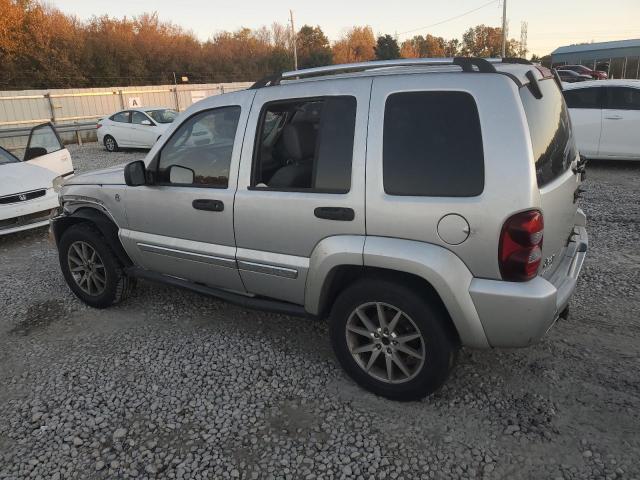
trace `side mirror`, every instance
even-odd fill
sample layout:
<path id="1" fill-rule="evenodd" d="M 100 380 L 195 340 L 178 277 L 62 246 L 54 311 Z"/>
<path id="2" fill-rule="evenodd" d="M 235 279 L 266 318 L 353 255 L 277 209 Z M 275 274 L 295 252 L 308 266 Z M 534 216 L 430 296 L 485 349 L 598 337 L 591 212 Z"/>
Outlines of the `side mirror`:
<path id="1" fill-rule="evenodd" d="M 185 184 L 190 185 L 194 183 L 195 173 L 192 169 L 178 165 L 173 165 L 168 168 L 169 174 L 169 180 L 171 184 Z"/>
<path id="2" fill-rule="evenodd" d="M 126 185 L 131 186 L 140 186 L 146 184 L 146 171 L 144 162 L 142 160 L 138 160 L 130 163 L 125 166 L 124 171 L 124 177 Z"/>
<path id="3" fill-rule="evenodd" d="M 151 126 L 152 124 L 150 120 L 142 120 L 141 123 L 142 125 Z"/>

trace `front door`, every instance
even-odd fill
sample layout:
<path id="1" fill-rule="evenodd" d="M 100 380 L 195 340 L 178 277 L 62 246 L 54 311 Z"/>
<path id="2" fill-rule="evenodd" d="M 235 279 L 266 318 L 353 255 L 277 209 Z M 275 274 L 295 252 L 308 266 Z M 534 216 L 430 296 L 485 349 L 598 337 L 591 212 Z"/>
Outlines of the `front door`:
<path id="1" fill-rule="evenodd" d="M 576 88 L 568 89 L 563 92 L 565 100 L 568 106 L 574 134 L 579 152 L 587 157 L 593 157 L 598 156 L 600 145 L 602 122 L 602 101 L 605 88 L 599 87 L 590 87 L 586 88 Z"/>
<path id="2" fill-rule="evenodd" d="M 160 148 L 152 151 L 147 167 L 155 179 L 154 185 L 126 188 L 125 197 L 128 228 L 119 231 L 123 244 L 136 263 L 149 270 L 178 277 L 203 284 L 243 292 L 244 288 L 236 267 L 233 216 L 233 207 L 242 139 L 254 92 L 239 92 L 216 98 L 206 110 L 197 111 L 174 128 Z"/>
<path id="3" fill-rule="evenodd" d="M 602 120 L 603 123 L 600 156 L 624 159 L 640 159 L 640 88 L 624 87 L 606 87 L 607 91 Z"/>
<path id="4" fill-rule="evenodd" d="M 365 235 L 364 178 L 366 135 L 371 79 L 350 79 L 316 82 L 311 89 L 304 82 L 284 88 L 270 87 L 257 90 L 244 141 L 235 210 L 235 224 L 238 267 L 247 291 L 303 305 L 306 278 L 311 254 L 322 239 L 339 235 Z"/>
<path id="5" fill-rule="evenodd" d="M 141 112 L 137 111 L 133 111 L 132 113 L 130 137 L 130 141 L 132 146 L 144 148 L 151 148 L 155 143 L 160 134 L 154 122 L 151 121 L 148 116 Z"/>
<path id="6" fill-rule="evenodd" d="M 49 123 L 36 126 L 31 130 L 27 147 L 25 151 L 24 158 L 25 162 L 45 168 L 55 172 L 59 175 L 65 177 L 73 174 L 74 170 L 69 152 L 63 145 L 54 127 Z"/>

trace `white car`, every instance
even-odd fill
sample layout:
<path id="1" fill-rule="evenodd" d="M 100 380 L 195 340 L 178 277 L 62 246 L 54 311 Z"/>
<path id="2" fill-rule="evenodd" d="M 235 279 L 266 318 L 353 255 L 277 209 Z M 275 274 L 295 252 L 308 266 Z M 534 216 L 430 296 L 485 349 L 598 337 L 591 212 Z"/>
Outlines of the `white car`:
<path id="1" fill-rule="evenodd" d="M 70 155 L 63 145 L 52 124 L 44 124 L 32 128 L 23 161 L 0 146 L 0 236 L 28 229 L 47 225 L 51 212 L 59 205 L 57 192 L 65 179 L 73 175 L 74 171 Z"/>
<path id="2" fill-rule="evenodd" d="M 597 80 L 564 85 L 564 96 L 569 110 L 578 149 L 586 158 L 597 159 L 640 159 L 640 80 Z"/>
<path id="3" fill-rule="evenodd" d="M 103 144 L 108 151 L 114 152 L 121 148 L 151 148 L 177 116 L 178 112 L 174 110 L 161 107 L 149 107 L 123 110 L 99 121 L 97 125 L 97 132 L 98 142 Z"/>

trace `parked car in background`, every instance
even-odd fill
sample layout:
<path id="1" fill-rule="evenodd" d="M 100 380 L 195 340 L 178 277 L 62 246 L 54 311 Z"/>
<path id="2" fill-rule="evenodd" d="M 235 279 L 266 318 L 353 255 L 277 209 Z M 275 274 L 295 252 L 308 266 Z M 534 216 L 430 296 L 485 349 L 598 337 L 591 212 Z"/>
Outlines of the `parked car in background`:
<path id="1" fill-rule="evenodd" d="M 594 70 L 582 65 L 562 65 L 562 66 L 555 67 L 559 70 L 570 70 L 575 72 L 581 75 L 587 76 L 593 79 L 607 79 L 608 77 L 606 71 Z"/>
<path id="2" fill-rule="evenodd" d="M 568 83 L 572 83 L 588 81 L 592 80 L 591 76 L 581 75 L 571 70 L 564 70 L 560 69 L 556 70 L 559 76 L 562 81 Z"/>
<path id="3" fill-rule="evenodd" d="M 394 399 L 417 399 L 437 389 L 446 380 L 459 348 L 524 347 L 541 338 L 559 316 L 565 315 L 587 251 L 586 219 L 576 202 L 583 174 L 566 105 L 552 71 L 529 64 L 474 58 L 436 59 L 419 58 L 332 66 L 292 72 L 257 82 L 251 89 L 210 97 L 189 107 L 151 150 L 144 161 L 79 176 L 63 186 L 60 214 L 51 220 L 62 272 L 73 293 L 87 304 L 101 309 L 123 300 L 139 277 L 193 290 L 249 307 L 289 314 L 330 319 L 330 338 L 338 360 L 353 379 L 372 392 Z"/>
<path id="4" fill-rule="evenodd" d="M 640 159 L 640 80 L 608 80 L 606 81 L 593 81 L 567 85 L 563 93 L 569 109 L 578 148 L 581 154 L 588 158 L 613 159 Z"/>
<path id="5" fill-rule="evenodd" d="M 26 150 L 22 160 L 0 146 L 0 235 L 3 235 L 46 225 L 51 214 L 58 205 L 57 191 L 65 180 L 73 175 L 74 171 L 70 155 L 63 145 L 54 127 L 50 124 L 44 124 L 33 128 L 30 134 Z"/>
<path id="6" fill-rule="evenodd" d="M 108 151 L 115 152 L 121 147 L 128 148 L 151 148 L 166 129 L 175 119 L 178 114 L 176 110 L 164 108 L 157 108 L 150 107 L 143 108 L 123 110 L 99 121 L 97 125 L 97 132 L 98 142 L 103 144 Z"/>

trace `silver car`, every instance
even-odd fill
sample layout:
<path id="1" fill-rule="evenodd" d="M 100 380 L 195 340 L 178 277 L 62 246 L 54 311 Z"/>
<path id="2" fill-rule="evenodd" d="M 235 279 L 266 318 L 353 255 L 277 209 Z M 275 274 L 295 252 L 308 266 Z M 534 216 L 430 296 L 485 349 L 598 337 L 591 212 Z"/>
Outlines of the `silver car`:
<path id="1" fill-rule="evenodd" d="M 435 391 L 446 379 L 459 348 L 524 347 L 541 338 L 558 317 L 565 314 L 587 251 L 586 218 L 577 205 L 584 168 L 577 151 L 559 82 L 550 71 L 526 63 L 467 58 L 411 59 L 332 66 L 286 73 L 257 83 L 248 90 L 206 98 L 181 114 L 143 161 L 76 176 L 62 188 L 60 215 L 52 220 L 62 271 L 72 291 L 87 304 L 101 309 L 124 299 L 138 278 L 184 287 L 247 307 L 329 320 L 331 340 L 339 362 L 356 382 L 379 395 L 402 400 L 417 399 Z"/>

